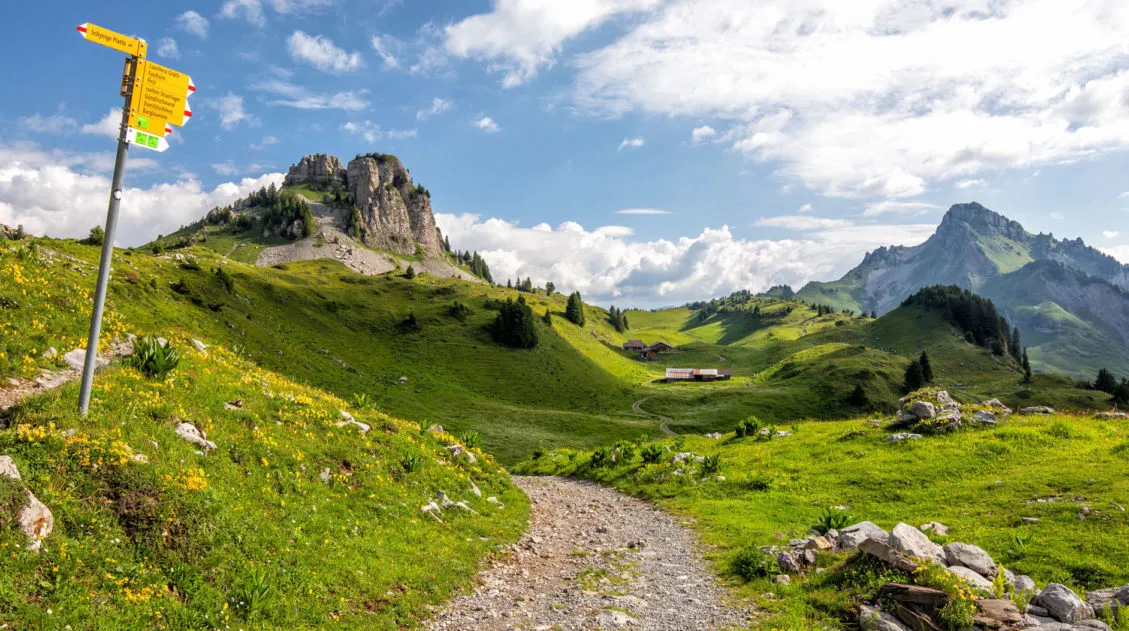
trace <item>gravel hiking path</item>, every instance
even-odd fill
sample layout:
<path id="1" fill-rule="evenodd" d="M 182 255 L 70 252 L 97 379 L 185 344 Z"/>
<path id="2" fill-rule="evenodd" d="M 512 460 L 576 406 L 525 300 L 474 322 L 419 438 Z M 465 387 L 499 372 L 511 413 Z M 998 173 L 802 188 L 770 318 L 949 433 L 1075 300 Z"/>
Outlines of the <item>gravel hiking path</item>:
<path id="1" fill-rule="evenodd" d="M 677 433 L 671 430 L 668 423 L 674 420 L 670 417 L 666 416 L 644 410 L 641 406 L 651 397 L 645 397 L 636 401 L 632 404 L 632 408 L 636 413 L 653 417 L 660 420 L 660 429 L 666 436 L 677 436 Z"/>
<path id="2" fill-rule="evenodd" d="M 428 630 L 489 631 L 592 631 L 624 628 L 646 631 L 719 631 L 738 628 L 747 621 L 746 613 L 723 604 L 723 595 L 700 556 L 693 535 L 668 514 L 651 505 L 602 486 L 558 477 L 513 477 L 514 482 L 528 494 L 533 508 L 527 533 L 480 573 L 475 593 L 454 600 L 428 624 Z"/>

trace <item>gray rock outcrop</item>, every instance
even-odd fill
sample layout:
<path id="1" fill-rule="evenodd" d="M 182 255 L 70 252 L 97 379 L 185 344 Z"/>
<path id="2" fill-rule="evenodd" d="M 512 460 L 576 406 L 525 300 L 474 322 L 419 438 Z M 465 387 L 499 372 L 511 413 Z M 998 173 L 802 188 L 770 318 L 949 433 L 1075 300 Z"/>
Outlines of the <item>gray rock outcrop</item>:
<path id="1" fill-rule="evenodd" d="M 1088 619 L 1094 618 L 1094 609 L 1066 586 L 1056 583 L 1051 583 L 1044 588 L 1033 601 L 1033 603 L 1046 609 L 1052 617 L 1061 622 L 1073 624 Z"/>
<path id="2" fill-rule="evenodd" d="M 40 550 L 43 540 L 47 538 L 53 530 L 54 524 L 53 514 L 32 492 L 25 487 L 27 498 L 26 502 L 19 511 L 17 518 L 21 531 L 28 539 L 28 549 L 34 551 Z M 10 456 L 0 456 L 0 475 L 21 482 L 22 478 L 14 461 Z"/>
<path id="3" fill-rule="evenodd" d="M 995 578 L 997 570 L 996 564 L 989 554 L 977 546 L 958 542 L 945 545 L 943 549 L 948 565 L 965 567 L 990 580 Z"/>
<path id="4" fill-rule="evenodd" d="M 883 543 L 888 543 L 889 539 L 889 534 L 877 525 L 869 521 L 865 521 L 845 528 L 840 533 L 840 547 L 845 549 L 856 548 L 867 539 L 874 539 Z"/>
<path id="5" fill-rule="evenodd" d="M 345 182 L 346 172 L 338 158 L 324 154 L 305 155 L 297 164 L 291 166 L 284 181 L 283 186 L 294 186 L 302 184 L 312 184 L 321 188 L 328 188 L 335 184 L 344 186 Z"/>
<path id="6" fill-rule="evenodd" d="M 888 540 L 890 546 L 902 553 L 910 556 L 928 560 L 933 560 L 940 564 L 945 564 L 945 553 L 942 547 L 931 541 L 924 533 L 910 525 L 903 523 L 899 523 L 891 530 Z"/>
<path id="7" fill-rule="evenodd" d="M 416 243 L 428 254 L 438 254 L 442 250 L 430 202 L 430 194 L 421 187 L 414 186 L 409 172 L 395 156 L 377 154 L 359 157 L 349 162 L 347 173 L 349 193 L 365 224 L 366 232 L 364 239 L 368 245 L 400 254 L 409 255 L 416 253 Z"/>

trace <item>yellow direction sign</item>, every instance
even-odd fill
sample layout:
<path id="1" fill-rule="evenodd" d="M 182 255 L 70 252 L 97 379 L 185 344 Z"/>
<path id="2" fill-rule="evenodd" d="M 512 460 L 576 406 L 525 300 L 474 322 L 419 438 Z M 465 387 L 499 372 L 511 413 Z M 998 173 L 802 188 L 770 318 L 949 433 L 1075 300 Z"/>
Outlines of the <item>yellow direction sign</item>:
<path id="1" fill-rule="evenodd" d="M 187 101 L 189 95 L 196 90 L 189 76 L 158 64 L 143 60 L 138 62 L 138 66 L 130 106 L 130 126 L 162 137 L 166 123 L 177 126 L 183 126 L 191 116 L 191 109 Z"/>
<path id="2" fill-rule="evenodd" d="M 89 41 L 141 58 L 146 57 L 147 43 L 143 40 L 126 36 L 90 23 L 85 23 L 76 27 L 83 37 Z"/>

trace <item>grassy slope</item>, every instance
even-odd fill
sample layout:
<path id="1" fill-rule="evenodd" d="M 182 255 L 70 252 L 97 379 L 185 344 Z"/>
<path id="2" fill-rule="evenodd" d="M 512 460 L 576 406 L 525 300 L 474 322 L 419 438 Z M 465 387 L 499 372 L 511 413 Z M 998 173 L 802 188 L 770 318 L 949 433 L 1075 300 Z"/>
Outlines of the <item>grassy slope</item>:
<path id="1" fill-rule="evenodd" d="M 528 514 L 527 501 L 489 457 L 479 453 L 478 465 L 448 464 L 442 440 L 414 425 L 368 409 L 353 408 L 337 398 L 265 371 L 214 345 L 206 357 L 190 350 L 167 381 L 151 381 L 129 368 L 105 370 L 98 378 L 89 417 L 80 420 L 75 411 L 76 384 L 28 401 L 8 412 L 9 430 L 0 431 L 0 452 L 14 457 L 29 488 L 55 513 L 56 527 L 40 555 L 22 550 L 23 536 L 9 524 L 0 530 L 0 626 L 24 629 L 251 628 L 319 629 L 335 622 L 344 628 L 393 630 L 409 627 L 473 577 L 481 558 L 517 537 Z M 442 525 L 419 513 L 439 489 L 470 503 L 480 515 L 450 514 Z M 190 420 L 203 428 L 219 450 L 205 457 L 174 434 L 176 419 Z M 352 427 L 336 427 L 341 408 L 374 427 L 367 437 Z M 471 482 L 506 505 L 503 510 L 471 495 Z M 225 410 L 224 402 L 242 398 L 242 410 Z M 401 461 L 416 458 L 419 468 L 409 473 Z M 133 462 L 132 453 L 143 453 L 148 462 Z M 328 484 L 319 478 L 324 468 L 333 476 Z"/>
<path id="2" fill-rule="evenodd" d="M 717 571 L 726 573 L 731 558 L 744 546 L 766 546 L 804 535 L 826 506 L 847 505 L 857 520 L 871 520 L 888 529 L 900 521 L 916 525 L 936 520 L 953 527 L 949 540 L 979 544 L 1011 570 L 1032 575 L 1040 584 L 1057 580 L 1082 591 L 1129 582 L 1129 517 L 1119 508 L 1129 490 L 1129 481 L 1121 474 L 1129 460 L 1129 426 L 1090 418 L 1056 416 L 1052 417 L 1013 417 L 998 428 L 972 430 L 900 444 L 886 442 L 886 432 L 859 420 L 800 424 L 796 436 L 764 442 L 734 438 L 732 432 L 719 441 L 693 437 L 674 448 L 721 456 L 721 480 L 700 481 L 699 475 L 674 475 L 675 464 L 643 465 L 637 456 L 629 465 L 597 470 L 588 465 L 590 456 L 565 450 L 519 466 L 520 471 L 574 475 L 596 480 L 659 503 L 666 509 L 693 519 Z M 772 585 L 768 579 L 733 585 L 740 596 L 770 611 L 757 628 L 794 630 L 854 628 L 845 623 L 851 604 L 847 594 L 827 573 L 790 587 Z M 845 557 L 828 555 L 820 559 L 823 566 L 841 565 Z M 1084 505 L 1096 511 L 1088 519 L 1077 517 Z M 1020 522 L 1024 515 L 1041 519 L 1034 525 Z M 1030 503 L 1037 498 L 1059 498 L 1055 503 Z M 768 591 L 777 594 L 776 600 L 761 597 Z"/>

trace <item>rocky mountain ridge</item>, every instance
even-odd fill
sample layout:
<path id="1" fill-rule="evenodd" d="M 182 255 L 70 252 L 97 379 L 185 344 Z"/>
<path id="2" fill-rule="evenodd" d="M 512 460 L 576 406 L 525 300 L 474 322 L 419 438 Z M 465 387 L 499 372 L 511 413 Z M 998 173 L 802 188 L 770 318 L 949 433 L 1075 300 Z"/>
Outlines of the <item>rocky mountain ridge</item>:
<path id="1" fill-rule="evenodd" d="M 905 298 L 926 285 L 955 285 L 972 290 L 996 302 L 1002 313 L 1020 328 L 1026 343 L 1033 345 L 1032 359 L 1037 368 L 1090 377 L 1101 365 L 1118 366 L 1122 372 L 1129 371 L 1129 328 L 1124 324 L 1129 305 L 1129 266 L 1085 244 L 1082 239 L 1056 239 L 1053 235 L 1028 233 L 1020 224 L 975 202 L 951 206 L 933 235 L 921 245 L 884 247 L 867 253 L 861 263 L 836 282 L 812 282 L 800 290 L 796 297 L 842 309 L 884 314 L 898 307 Z M 1067 362 L 1056 356 L 1064 354 L 1074 357 Z"/>

